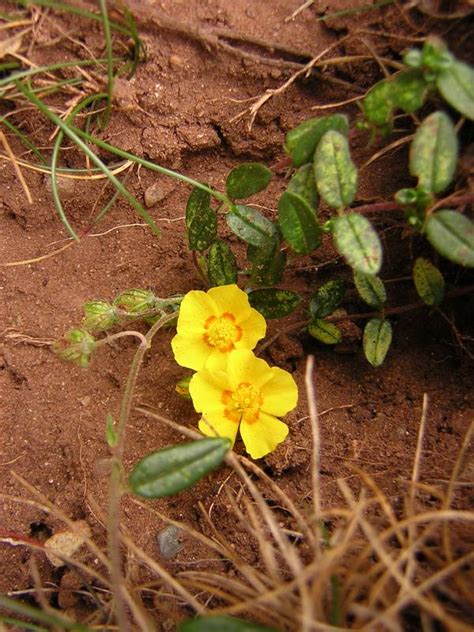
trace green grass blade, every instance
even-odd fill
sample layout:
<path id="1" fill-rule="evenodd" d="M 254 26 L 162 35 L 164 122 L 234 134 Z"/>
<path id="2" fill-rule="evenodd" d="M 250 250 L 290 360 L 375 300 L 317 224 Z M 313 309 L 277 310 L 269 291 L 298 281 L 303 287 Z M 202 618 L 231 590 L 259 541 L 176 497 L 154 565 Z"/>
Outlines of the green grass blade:
<path id="1" fill-rule="evenodd" d="M 148 224 L 155 235 L 159 236 L 160 232 L 154 221 L 148 213 L 136 199 L 123 185 L 120 181 L 80 137 L 79 130 L 67 124 L 59 117 L 55 114 L 39 99 L 32 93 L 30 89 L 16 81 L 17 88 L 50 120 L 83 151 L 96 166 L 98 166 L 124 197 L 137 211 L 144 221 Z"/>
<path id="2" fill-rule="evenodd" d="M 60 219 L 68 232 L 77 242 L 79 238 L 71 225 L 65 213 L 60 197 L 57 182 L 57 165 L 59 154 L 64 136 L 64 132 L 60 130 L 56 139 L 51 159 L 51 191 L 53 200 Z M 80 111 L 87 107 L 92 103 L 96 101 L 108 97 L 104 92 L 99 94 L 91 95 L 79 103 L 71 112 L 65 120 L 65 124 L 69 125 Z M 89 116 L 88 121 L 91 120 Z"/>
<path id="3" fill-rule="evenodd" d="M 105 0 L 99 0 L 104 32 L 106 48 L 107 64 L 107 103 L 105 111 L 101 120 L 101 127 L 105 128 L 109 122 L 111 113 L 113 89 L 114 83 L 114 75 L 112 49 L 112 42 L 111 27 L 106 2 Z"/>
<path id="4" fill-rule="evenodd" d="M 49 632 L 48 629 L 41 626 L 18 619 L 1 615 L 0 616 L 0 623 L 5 623 L 13 625 L 17 627 L 21 630 L 31 630 L 34 632 Z"/>
<path id="5" fill-rule="evenodd" d="M 75 14 L 85 18 L 97 21 L 102 21 L 102 15 L 87 10 L 78 6 L 74 6 L 64 2 L 59 2 L 55 0 L 35 0 L 31 3 L 30 0 L 19 0 L 18 4 L 26 8 L 32 5 L 43 6 L 54 10 L 63 11 Z M 127 28 L 116 22 L 110 22 L 111 29 L 126 35 L 131 35 L 127 29 Z"/>
<path id="6" fill-rule="evenodd" d="M 15 599 L 0 595 L 0 607 L 19 615 L 26 617 L 47 625 L 56 627 L 65 630 L 72 630 L 76 632 L 92 632 L 91 628 L 74 622 L 59 615 L 54 615 L 46 612 Z M 21 622 L 21 627 L 27 627 L 28 624 Z M 42 630 L 45 628 L 37 628 L 36 629 Z"/>
<path id="7" fill-rule="evenodd" d="M 25 147 L 34 153 L 42 164 L 46 165 L 47 161 L 45 157 L 35 145 L 30 140 L 27 135 L 26 135 L 14 125 L 3 116 L 0 120 L 0 124 L 3 124 L 10 131 L 15 134 Z"/>
<path id="8" fill-rule="evenodd" d="M 138 29 L 134 18 L 132 14 L 128 8 L 124 5 L 122 9 L 124 16 L 125 21 L 129 29 L 131 37 L 134 43 L 134 57 L 129 77 L 133 76 L 140 60 L 141 53 L 143 52 L 143 61 L 146 61 L 147 56 L 145 48 L 139 36 Z"/>
<path id="9" fill-rule="evenodd" d="M 77 66 L 79 67 L 103 64 L 107 64 L 107 59 L 101 58 L 99 59 L 73 60 L 32 68 L 16 73 L 14 73 L 0 80 L 0 88 L 9 84 L 13 84 L 17 82 L 21 79 L 27 78 L 39 74 L 47 72 L 52 72 L 59 69 Z M 124 57 L 117 57 L 113 58 L 113 62 L 126 61 Z M 0 98 L 4 94 L 0 93 Z"/>
<path id="10" fill-rule="evenodd" d="M 194 179 L 159 165 L 113 146 L 98 138 L 85 132 L 78 128 L 71 126 L 71 130 L 79 136 L 101 148 L 125 159 L 139 164 L 152 171 L 158 172 L 210 193 L 216 199 L 232 208 L 233 205 L 226 195 Z"/>

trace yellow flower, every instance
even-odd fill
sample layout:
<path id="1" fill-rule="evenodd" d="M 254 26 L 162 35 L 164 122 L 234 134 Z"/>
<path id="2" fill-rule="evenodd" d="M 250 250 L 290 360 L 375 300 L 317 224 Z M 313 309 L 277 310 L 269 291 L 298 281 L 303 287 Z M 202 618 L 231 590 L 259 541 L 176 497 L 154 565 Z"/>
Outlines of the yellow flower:
<path id="1" fill-rule="evenodd" d="M 226 370 L 213 370 L 207 367 L 195 374 L 190 381 L 189 390 L 196 411 L 203 414 L 198 427 L 204 435 L 211 436 L 217 435 L 227 437 L 234 441 L 239 429 L 247 451 L 256 460 L 273 451 L 288 435 L 288 426 L 277 418 L 291 411 L 297 405 L 298 391 L 294 379 L 288 372 L 276 367 L 271 367 L 263 360 L 258 358 L 248 349 L 234 350 L 229 354 Z"/>
<path id="2" fill-rule="evenodd" d="M 214 368 L 224 368 L 229 352 L 235 349 L 253 349 L 259 340 L 266 335 L 266 323 L 264 317 L 257 311 L 250 307 L 247 294 L 234 284 L 211 288 L 207 293 L 202 291 L 189 291 L 181 302 L 177 326 L 177 334 L 171 342 L 175 358 L 179 365 L 199 371 L 207 364 Z"/>

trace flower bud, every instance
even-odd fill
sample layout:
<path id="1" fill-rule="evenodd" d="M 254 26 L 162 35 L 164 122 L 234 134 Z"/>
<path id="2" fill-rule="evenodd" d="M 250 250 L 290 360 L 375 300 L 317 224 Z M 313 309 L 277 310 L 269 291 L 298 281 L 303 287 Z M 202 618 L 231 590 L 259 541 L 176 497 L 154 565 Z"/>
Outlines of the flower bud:
<path id="1" fill-rule="evenodd" d="M 175 390 L 181 398 L 190 400 L 191 398 L 189 391 L 189 385 L 192 375 L 184 377 L 178 381 L 175 387 Z"/>
<path id="2" fill-rule="evenodd" d="M 150 311 L 156 307 L 157 298 L 154 293 L 149 290 L 143 289 L 130 289 L 118 295 L 114 301 L 114 306 L 118 307 L 118 308 L 133 314 Z"/>
<path id="3" fill-rule="evenodd" d="M 93 336 L 87 330 L 79 329 L 73 329 L 68 332 L 60 339 L 55 342 L 53 346 L 53 351 L 62 359 L 73 363 L 85 368 L 89 365 L 90 358 L 96 347 L 96 342 Z"/>
<path id="4" fill-rule="evenodd" d="M 83 321 L 83 324 L 86 329 L 93 331 L 103 331 L 108 329 L 118 322 L 117 311 L 116 307 L 104 301 L 95 300 L 84 303 L 84 309 L 85 317 Z"/>

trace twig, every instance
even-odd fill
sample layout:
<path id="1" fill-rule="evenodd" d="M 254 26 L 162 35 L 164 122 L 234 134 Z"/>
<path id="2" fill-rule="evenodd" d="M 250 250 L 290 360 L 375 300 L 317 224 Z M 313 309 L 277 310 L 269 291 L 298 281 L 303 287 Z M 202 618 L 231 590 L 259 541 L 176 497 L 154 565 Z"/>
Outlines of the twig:
<path id="1" fill-rule="evenodd" d="M 12 163 L 15 171 L 20 182 L 23 188 L 29 203 L 32 204 L 33 200 L 31 193 L 24 177 L 22 173 L 17 160 L 10 146 L 4 133 L 0 130 L 0 139 L 6 152 Z"/>

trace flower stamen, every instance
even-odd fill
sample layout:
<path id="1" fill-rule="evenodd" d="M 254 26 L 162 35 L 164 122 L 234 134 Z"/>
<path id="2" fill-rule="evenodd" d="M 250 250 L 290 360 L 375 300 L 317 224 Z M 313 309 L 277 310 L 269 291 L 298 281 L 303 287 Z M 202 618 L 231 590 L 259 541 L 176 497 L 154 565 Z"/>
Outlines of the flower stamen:
<path id="1" fill-rule="evenodd" d="M 218 349 L 222 352 L 228 352 L 234 349 L 235 345 L 242 337 L 242 328 L 235 324 L 235 316 L 228 312 L 224 312 L 220 317 L 210 316 L 206 321 L 204 325 L 205 332 L 203 336 L 204 341 L 210 346 Z"/>
<path id="2" fill-rule="evenodd" d="M 223 391 L 222 396 L 222 402 L 225 406 L 224 415 L 228 419 L 237 423 L 241 422 L 251 424 L 255 423 L 258 419 L 263 400 L 259 390 L 247 382 L 244 382 L 239 384 L 235 391 L 227 390 Z"/>

